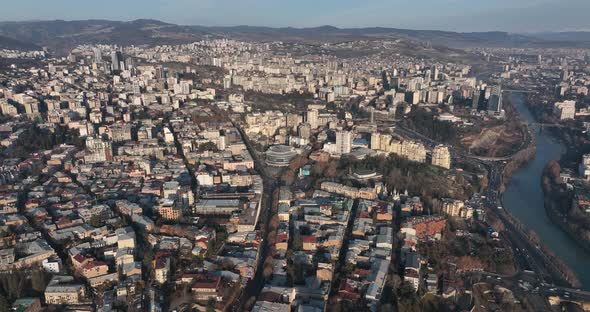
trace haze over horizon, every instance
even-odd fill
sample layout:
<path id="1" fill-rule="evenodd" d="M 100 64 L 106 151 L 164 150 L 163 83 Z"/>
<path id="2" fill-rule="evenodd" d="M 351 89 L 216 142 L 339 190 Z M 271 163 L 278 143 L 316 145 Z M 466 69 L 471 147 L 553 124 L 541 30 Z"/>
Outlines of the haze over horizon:
<path id="1" fill-rule="evenodd" d="M 281 27 L 313 27 L 328 25 L 344 28 L 375 27 L 392 27 L 397 28 L 443 30 L 464 32 L 485 31 L 505 31 L 515 33 L 559 31 L 586 31 L 590 29 L 585 16 L 590 8 L 590 1 L 582 0 L 563 0 L 558 2 L 545 0 L 521 0 L 517 2 L 506 0 L 474 3 L 468 0 L 428 0 L 410 3 L 400 0 L 387 1 L 379 0 L 368 0 L 363 2 L 348 0 L 335 1 L 329 0 L 319 2 L 308 0 L 294 1 L 258 0 L 132 0 L 123 1 L 107 0 L 99 2 L 85 2 L 82 7 L 79 1 L 69 0 L 46 1 L 32 0 L 21 0 L 3 8 L 0 17 L 1 21 L 52 20 L 58 19 L 69 20 L 102 19 L 115 20 L 155 19 L 176 24 L 212 26 L 232 26 L 239 25 Z"/>

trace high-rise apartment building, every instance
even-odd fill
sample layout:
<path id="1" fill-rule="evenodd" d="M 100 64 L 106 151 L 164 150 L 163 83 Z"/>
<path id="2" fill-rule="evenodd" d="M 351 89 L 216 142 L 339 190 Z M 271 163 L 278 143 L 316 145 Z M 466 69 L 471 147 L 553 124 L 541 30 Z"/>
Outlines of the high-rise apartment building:
<path id="1" fill-rule="evenodd" d="M 90 136 L 86 140 L 86 144 L 87 152 L 84 158 L 86 163 L 92 163 L 110 161 L 114 160 L 113 159 L 112 147 L 110 143 L 101 139 Z"/>
<path id="2" fill-rule="evenodd" d="M 561 119 L 559 120 L 575 119 L 576 107 L 576 102 L 572 100 L 567 100 L 569 101 L 558 102 L 554 104 L 554 113 Z"/>
<path id="3" fill-rule="evenodd" d="M 433 149 L 432 156 L 432 165 L 437 166 L 448 169 L 452 168 L 451 167 L 451 155 L 448 147 L 443 145 L 438 145 Z"/>
<path id="4" fill-rule="evenodd" d="M 307 113 L 307 123 L 309 123 L 312 129 L 317 129 L 319 125 L 319 114 L 317 110 L 309 110 Z"/>
<path id="5" fill-rule="evenodd" d="M 352 146 L 352 136 L 353 138 L 352 132 L 343 130 L 341 131 L 337 131 L 336 134 L 336 149 L 339 154 L 346 154 L 351 152 Z"/>
<path id="6" fill-rule="evenodd" d="M 101 52 L 100 48 L 96 47 L 93 51 L 94 55 L 94 62 L 98 64 L 102 63 L 102 50 Z"/>
<path id="7" fill-rule="evenodd" d="M 490 97 L 488 103 L 488 112 L 499 113 L 502 111 L 502 93 L 501 86 L 497 85 L 492 87 Z"/>
<path id="8" fill-rule="evenodd" d="M 121 52 L 119 51 L 113 51 L 111 54 L 112 70 L 116 71 L 120 70 L 124 70 L 124 65 L 123 56 Z"/>

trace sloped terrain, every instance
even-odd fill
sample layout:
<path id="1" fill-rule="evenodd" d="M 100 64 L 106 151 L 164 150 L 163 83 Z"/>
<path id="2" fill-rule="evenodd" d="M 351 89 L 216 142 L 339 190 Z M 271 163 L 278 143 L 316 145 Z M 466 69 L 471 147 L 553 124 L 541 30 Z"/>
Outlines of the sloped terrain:
<path id="1" fill-rule="evenodd" d="M 407 39 L 432 45 L 456 48 L 487 47 L 590 47 L 590 33 L 560 33 L 529 35 L 522 35 L 503 32 L 482 32 L 464 33 L 429 30 L 413 30 L 377 27 L 365 28 L 340 28 L 329 26 L 306 28 L 278 28 L 245 26 L 223 27 L 189 26 L 176 25 L 155 20 L 142 19 L 128 22 L 102 20 L 60 21 L 0 22 L 0 35 L 17 40 L 25 45 L 48 46 L 56 50 L 63 50 L 79 44 L 90 43 L 101 43 L 127 45 L 175 44 L 192 42 L 206 38 L 224 37 L 242 40 L 300 42 L 314 43 L 333 42 L 352 40 L 391 39 Z"/>

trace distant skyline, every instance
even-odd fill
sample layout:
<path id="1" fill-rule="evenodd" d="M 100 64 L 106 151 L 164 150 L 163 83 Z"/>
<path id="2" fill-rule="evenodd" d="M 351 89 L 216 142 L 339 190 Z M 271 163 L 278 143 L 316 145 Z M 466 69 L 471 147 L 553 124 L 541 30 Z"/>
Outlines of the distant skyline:
<path id="1" fill-rule="evenodd" d="M 0 11 L 0 21 L 47 20 L 61 19 L 68 20 L 101 19 L 116 20 L 155 19 L 184 25 L 224 26 L 244 25 L 278 27 L 312 27 L 326 25 L 354 28 L 361 27 L 386 27 L 441 30 L 465 32 L 480 31 L 505 31 L 517 33 L 556 31 L 590 31 L 590 23 L 587 19 L 587 15 L 590 10 L 590 0 L 423 0 L 419 1 L 397 0 L 299 0 L 295 1 L 279 0 L 84 0 L 18 0 L 5 3 Z"/>

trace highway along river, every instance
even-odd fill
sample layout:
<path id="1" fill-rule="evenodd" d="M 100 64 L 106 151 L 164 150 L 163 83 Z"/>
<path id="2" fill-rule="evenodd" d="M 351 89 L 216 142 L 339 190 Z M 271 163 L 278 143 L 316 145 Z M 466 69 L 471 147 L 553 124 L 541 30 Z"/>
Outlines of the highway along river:
<path id="1" fill-rule="evenodd" d="M 537 145 L 535 157 L 525 166 L 514 173 L 503 196 L 504 206 L 529 229 L 533 230 L 539 235 L 541 242 L 555 252 L 576 274 L 582 283 L 584 289 L 590 289 L 590 270 L 588 266 L 590 262 L 590 254 L 580 247 L 555 225 L 550 221 L 544 210 L 543 193 L 541 186 L 541 178 L 544 167 L 550 160 L 558 159 L 565 150 L 564 146 L 547 131 L 540 131 L 539 126 L 531 126 L 536 139 Z M 511 93 L 510 98 L 522 119 L 530 123 L 535 121 L 535 119 L 524 103 L 525 97 L 522 93 Z"/>

